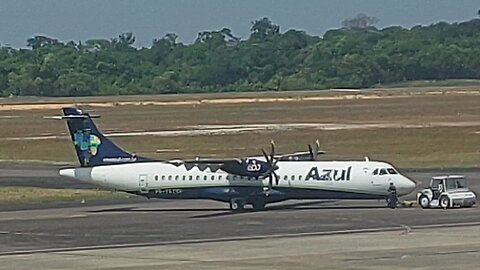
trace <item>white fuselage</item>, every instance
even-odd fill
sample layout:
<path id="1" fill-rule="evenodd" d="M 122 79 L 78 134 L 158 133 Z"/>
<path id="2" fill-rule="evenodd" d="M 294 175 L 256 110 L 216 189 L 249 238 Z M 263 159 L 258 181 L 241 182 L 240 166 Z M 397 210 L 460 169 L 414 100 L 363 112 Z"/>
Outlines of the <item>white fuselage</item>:
<path id="1" fill-rule="evenodd" d="M 137 163 L 130 163 L 60 170 L 61 175 L 113 189 L 123 191 L 145 193 L 152 190 L 171 189 L 181 189 L 221 187 L 255 187 L 262 188 L 268 186 L 268 177 L 261 179 L 250 178 L 233 175 L 221 170 L 213 172 L 208 168 L 202 171 L 198 166 L 188 169 L 183 165 L 175 165 L 163 162 L 141 162 Z M 278 161 L 278 168 L 275 172 L 279 177 L 278 185 L 274 183 L 272 188 L 286 190 L 293 189 L 298 190 L 329 191 L 344 193 L 387 196 L 390 183 L 394 183 L 399 196 L 412 192 L 415 187 L 415 183 L 406 177 L 400 174 L 389 163 L 372 161 Z M 384 168 L 387 173 L 381 175 L 377 172 Z M 323 198 L 320 194 L 317 198 Z"/>

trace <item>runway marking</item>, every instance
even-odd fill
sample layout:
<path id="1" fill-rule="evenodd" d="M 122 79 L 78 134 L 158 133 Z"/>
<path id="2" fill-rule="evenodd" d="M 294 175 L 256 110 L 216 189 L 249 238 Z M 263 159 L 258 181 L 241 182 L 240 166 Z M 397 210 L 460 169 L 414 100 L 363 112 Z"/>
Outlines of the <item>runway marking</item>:
<path id="1" fill-rule="evenodd" d="M 399 258 L 403 259 L 412 257 L 433 256 L 457 255 L 468 254 L 480 253 L 480 250 L 465 250 L 461 251 L 449 251 L 441 252 L 443 251 L 437 252 L 429 252 L 418 254 L 414 253 L 410 254 L 406 254 L 401 256 L 397 256 L 393 255 L 389 256 L 370 257 L 364 258 L 359 258 L 345 259 L 344 261 L 350 262 L 357 261 L 361 261 L 382 260 L 389 260 Z"/>
<path id="2" fill-rule="evenodd" d="M 24 236 L 22 235 L 31 236 L 43 236 L 64 237 L 71 237 L 75 235 L 63 234 L 53 234 L 38 232 L 13 232 L 14 235 L 19 235 Z"/>
<path id="3" fill-rule="evenodd" d="M 318 232 L 295 233 L 264 235 L 240 236 L 234 237 L 212 238 L 200 239 L 180 240 L 170 241 L 152 242 L 140 243 L 118 244 L 104 245 L 63 248 L 56 248 L 3 252 L 0 252 L 0 256 L 5 256 L 24 255 L 42 253 L 49 253 L 70 252 L 96 250 L 106 249 L 129 248 L 143 247 L 175 245 L 196 244 L 234 241 L 257 240 L 268 239 L 301 237 L 314 236 L 323 236 L 347 234 L 372 233 L 384 232 L 403 231 L 405 230 L 405 225 L 398 226 L 362 229 L 342 230 Z M 409 227 L 413 230 L 417 230 L 437 228 L 457 227 L 462 226 L 479 226 L 480 222 L 468 222 L 464 223 L 451 223 L 428 225 L 419 225 Z"/>

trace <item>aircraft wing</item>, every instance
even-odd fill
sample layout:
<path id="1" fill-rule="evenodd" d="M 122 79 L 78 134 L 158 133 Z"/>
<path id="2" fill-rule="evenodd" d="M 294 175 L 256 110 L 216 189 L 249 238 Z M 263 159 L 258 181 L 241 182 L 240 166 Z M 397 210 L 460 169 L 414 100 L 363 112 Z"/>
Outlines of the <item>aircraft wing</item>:
<path id="1" fill-rule="evenodd" d="M 165 161 L 176 166 L 185 166 L 188 171 L 196 167 L 202 171 L 209 169 L 210 171 L 214 172 L 220 169 L 231 174 L 242 176 L 251 177 L 261 177 L 265 175 L 270 169 L 270 165 L 266 162 L 262 160 L 254 158 L 246 158 L 242 159 L 209 159 L 187 160 L 173 160 Z"/>
<path id="2" fill-rule="evenodd" d="M 297 152 L 293 153 L 285 154 L 277 156 L 276 157 L 277 159 L 281 161 L 308 161 L 312 160 L 312 153 L 310 152 Z M 317 154 L 326 154 L 324 153 L 326 152 L 318 150 L 320 151 L 317 151 Z"/>

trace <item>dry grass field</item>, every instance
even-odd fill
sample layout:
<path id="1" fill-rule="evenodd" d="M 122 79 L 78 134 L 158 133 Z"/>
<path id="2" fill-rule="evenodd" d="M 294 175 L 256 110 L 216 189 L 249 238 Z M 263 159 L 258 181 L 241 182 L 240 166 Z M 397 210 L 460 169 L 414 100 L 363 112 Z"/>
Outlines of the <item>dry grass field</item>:
<path id="1" fill-rule="evenodd" d="M 440 167 L 480 167 L 480 88 L 470 87 L 458 88 L 439 88 L 380 90 L 353 92 L 349 91 L 258 93 L 163 96 L 111 97 L 68 99 L 0 99 L 0 160 L 18 162 L 63 162 L 75 164 L 76 158 L 70 142 L 66 137 L 66 126 L 63 122 L 43 119 L 44 115 L 58 115 L 61 107 L 65 105 L 78 104 L 85 109 L 91 109 L 103 117 L 95 120 L 99 127 L 107 133 L 117 133 L 112 139 L 124 148 L 135 153 L 156 158 L 235 157 L 260 154 L 260 148 L 269 146 L 269 141 L 274 138 L 279 152 L 306 151 L 308 143 L 313 143 L 318 137 L 322 148 L 328 153 L 322 159 L 361 159 L 367 155 L 372 159 L 386 160 L 401 168 Z M 129 136 L 123 132 L 138 132 L 137 136 Z M 141 133 L 145 131 L 154 132 L 147 135 Z M 161 131 L 178 131 L 170 133 L 161 133 Z"/>
<path id="2" fill-rule="evenodd" d="M 59 201 L 77 201 L 95 199 L 115 199 L 124 198 L 127 196 L 122 193 L 116 193 L 111 191 L 107 191 L 91 189 L 53 189 L 47 188 L 25 187 L 0 187 L 0 205 L 7 204 L 41 203 Z"/>

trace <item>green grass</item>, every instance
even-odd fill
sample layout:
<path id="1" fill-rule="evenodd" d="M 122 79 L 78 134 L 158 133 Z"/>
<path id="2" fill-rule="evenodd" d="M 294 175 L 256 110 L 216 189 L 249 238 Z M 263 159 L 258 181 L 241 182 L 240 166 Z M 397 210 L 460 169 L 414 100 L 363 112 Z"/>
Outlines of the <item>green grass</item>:
<path id="1" fill-rule="evenodd" d="M 84 189 L 53 189 L 47 188 L 25 187 L 0 187 L 0 204 L 13 204 L 38 203 L 58 201 L 77 201 L 97 199 L 106 199 L 125 198 L 126 194 L 107 191 Z"/>

